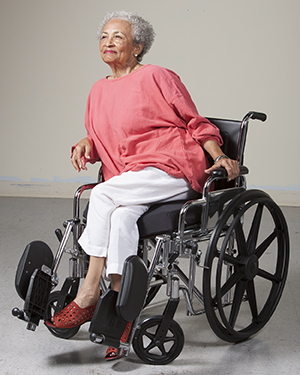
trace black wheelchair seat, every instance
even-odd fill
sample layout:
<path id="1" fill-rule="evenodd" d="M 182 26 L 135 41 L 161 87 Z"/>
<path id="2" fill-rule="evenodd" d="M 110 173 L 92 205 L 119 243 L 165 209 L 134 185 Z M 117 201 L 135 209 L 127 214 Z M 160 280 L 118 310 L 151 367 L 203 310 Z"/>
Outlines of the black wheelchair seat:
<path id="1" fill-rule="evenodd" d="M 186 200 L 177 200 L 179 201 L 174 201 L 162 203 L 158 203 L 151 206 L 148 211 L 143 214 L 139 219 L 137 223 L 139 230 L 140 239 L 149 238 L 161 234 L 169 234 L 173 232 L 177 229 L 178 223 L 179 213 L 182 207 L 186 202 Z M 186 220 L 189 227 L 199 224 L 201 217 L 201 209 L 198 208 L 193 209 L 189 210 Z M 89 204 L 89 202 L 84 211 L 83 215 L 86 223 Z"/>
<path id="2" fill-rule="evenodd" d="M 169 234 L 173 232 L 178 227 L 178 223 L 179 213 L 182 207 L 186 201 L 182 200 L 174 201 L 157 204 L 152 205 L 147 212 L 142 215 L 137 222 L 141 239 L 145 238 L 149 238 L 161 234 Z M 199 224 L 201 217 L 201 210 L 197 209 L 189 210 L 186 220 L 188 226 Z"/>

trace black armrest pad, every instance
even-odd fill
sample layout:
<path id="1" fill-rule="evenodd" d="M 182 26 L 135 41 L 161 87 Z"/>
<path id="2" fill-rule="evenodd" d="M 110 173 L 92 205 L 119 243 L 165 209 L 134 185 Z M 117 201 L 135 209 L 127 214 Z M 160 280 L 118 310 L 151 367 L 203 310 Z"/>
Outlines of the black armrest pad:
<path id="1" fill-rule="evenodd" d="M 225 168 L 223 167 L 217 169 L 213 171 L 212 170 L 211 177 L 212 177 L 216 179 L 223 179 L 227 178 L 227 172 Z M 239 176 L 244 175 L 249 173 L 249 171 L 247 167 L 245 166 L 240 166 L 240 172 Z"/>
<path id="2" fill-rule="evenodd" d="M 249 173 L 249 169 L 245 166 L 240 166 L 240 175 L 245 175 Z"/>

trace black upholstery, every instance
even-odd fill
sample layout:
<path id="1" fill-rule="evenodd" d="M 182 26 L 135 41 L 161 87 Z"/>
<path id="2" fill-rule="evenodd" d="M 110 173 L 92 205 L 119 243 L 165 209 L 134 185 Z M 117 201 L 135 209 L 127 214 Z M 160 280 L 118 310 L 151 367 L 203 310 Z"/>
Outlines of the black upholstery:
<path id="1" fill-rule="evenodd" d="M 240 133 L 241 121 L 230 120 L 222 119 L 208 118 L 212 123 L 218 127 L 223 140 L 223 144 L 222 149 L 224 153 L 232 159 L 237 160 L 239 148 L 240 137 Z"/>
<path id="2" fill-rule="evenodd" d="M 147 269 L 143 260 L 138 256 L 133 255 L 127 258 L 124 264 L 120 288 L 116 305 L 116 310 L 118 315 L 128 322 L 135 320 L 139 314 L 144 304 L 147 290 L 148 276 Z"/>
<path id="3" fill-rule="evenodd" d="M 141 239 L 165 233 L 168 234 L 173 232 L 177 229 L 180 210 L 185 201 L 175 201 L 166 203 L 153 205 L 147 212 L 142 215 L 138 222 L 139 231 Z M 208 118 L 209 120 L 219 128 L 223 141 L 222 150 L 226 155 L 235 160 L 237 159 L 239 150 L 241 121 Z M 186 219 L 187 227 L 191 227 L 193 225 L 199 224 L 201 219 L 201 209 L 199 207 L 192 207 L 188 212 Z M 220 180 L 215 183 L 215 187 L 217 190 L 234 186 L 235 182 L 228 183 L 226 180 Z"/>
<path id="4" fill-rule="evenodd" d="M 93 337 L 99 337 L 103 340 L 102 343 L 109 346 L 115 347 L 119 347 L 120 343 L 119 341 L 126 327 L 127 322 L 121 317 L 117 315 L 116 308 L 116 303 L 118 296 L 118 292 L 111 289 L 107 289 L 107 290 L 100 298 L 97 304 L 89 329 L 89 331 L 91 334 L 91 340 L 94 341 Z"/>
<path id="5" fill-rule="evenodd" d="M 149 210 L 140 217 L 138 221 L 139 234 L 141 239 L 154 237 L 160 234 L 169 234 L 173 232 L 177 229 L 178 223 L 179 213 L 185 201 L 176 201 L 152 205 Z M 208 118 L 211 122 L 217 126 L 223 139 L 222 151 L 232 159 L 237 160 L 239 151 L 240 141 L 241 121 L 222 119 Z M 188 228 L 199 224 L 201 219 L 201 210 L 199 207 L 192 207 L 188 212 L 186 219 Z M 236 182 L 232 181 L 229 183 L 224 179 L 215 182 L 215 187 L 217 190 L 229 188 L 234 186 Z M 83 215 L 86 218 L 88 206 Z"/>
<path id="6" fill-rule="evenodd" d="M 135 320 L 138 316 L 144 305 L 148 281 L 148 273 L 145 264 L 141 258 L 137 256 L 130 256 L 125 261 L 121 281 L 120 290 L 119 292 L 109 289 L 101 296 L 96 307 L 90 326 L 89 330 L 91 334 L 91 340 L 94 341 L 101 338 L 103 344 L 115 347 L 119 347 L 119 341 L 123 333 L 127 323 Z"/>
<path id="7" fill-rule="evenodd" d="M 182 200 L 178 201 L 173 201 L 165 203 L 156 204 L 150 207 L 150 208 L 146 213 L 142 215 L 138 221 L 139 234 L 141 239 L 145 238 L 149 238 L 161 234 L 170 234 L 177 228 L 178 224 L 179 213 L 183 205 L 187 201 Z M 189 211 L 186 218 L 188 225 L 192 225 L 200 223 L 201 217 L 201 211 L 198 206 L 197 208 L 191 209 Z"/>
<path id="8" fill-rule="evenodd" d="M 41 241 L 33 241 L 27 245 L 19 262 L 16 273 L 15 280 L 15 287 L 17 292 L 22 299 L 25 300 L 28 288 L 30 282 L 31 276 L 36 269 L 40 269 L 44 265 L 51 268 L 53 263 L 53 255 L 51 250 L 49 246 L 45 243 Z"/>

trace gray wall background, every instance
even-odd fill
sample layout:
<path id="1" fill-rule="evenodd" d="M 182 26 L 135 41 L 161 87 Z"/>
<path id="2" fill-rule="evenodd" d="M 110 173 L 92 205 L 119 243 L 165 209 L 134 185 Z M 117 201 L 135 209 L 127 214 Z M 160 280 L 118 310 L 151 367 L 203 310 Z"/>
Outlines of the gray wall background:
<path id="1" fill-rule="evenodd" d="M 0 116 L 0 195 L 72 197 L 74 190 L 80 183 L 95 180 L 98 166 L 91 166 L 87 172 L 77 174 L 70 164 L 70 146 L 85 136 L 84 116 L 87 97 L 92 84 L 110 72 L 109 68 L 100 59 L 96 31 L 100 21 L 107 11 L 124 9 L 140 14 L 152 23 L 157 35 L 152 49 L 142 62 L 156 64 L 175 70 L 190 92 L 201 114 L 207 116 L 239 119 L 250 110 L 264 111 L 269 116 L 266 123 L 252 122 L 249 130 L 245 163 L 251 169 L 247 185 L 267 190 L 281 204 L 300 205 L 299 152 L 298 142 L 300 133 L 298 121 L 300 76 L 299 69 L 300 2 L 296 0 L 277 1 L 265 0 L 154 0 L 150 1 L 120 0 L 26 0 L 0 0 L 1 87 Z"/>

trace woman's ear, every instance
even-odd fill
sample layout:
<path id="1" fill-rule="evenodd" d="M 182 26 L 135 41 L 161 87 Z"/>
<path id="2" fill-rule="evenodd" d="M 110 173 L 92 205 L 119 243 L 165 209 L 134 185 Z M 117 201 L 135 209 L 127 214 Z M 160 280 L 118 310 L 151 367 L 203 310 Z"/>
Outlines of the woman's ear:
<path id="1" fill-rule="evenodd" d="M 140 44 L 136 46 L 135 49 L 135 55 L 138 56 L 142 51 L 144 46 L 142 45 L 144 44 Z"/>

